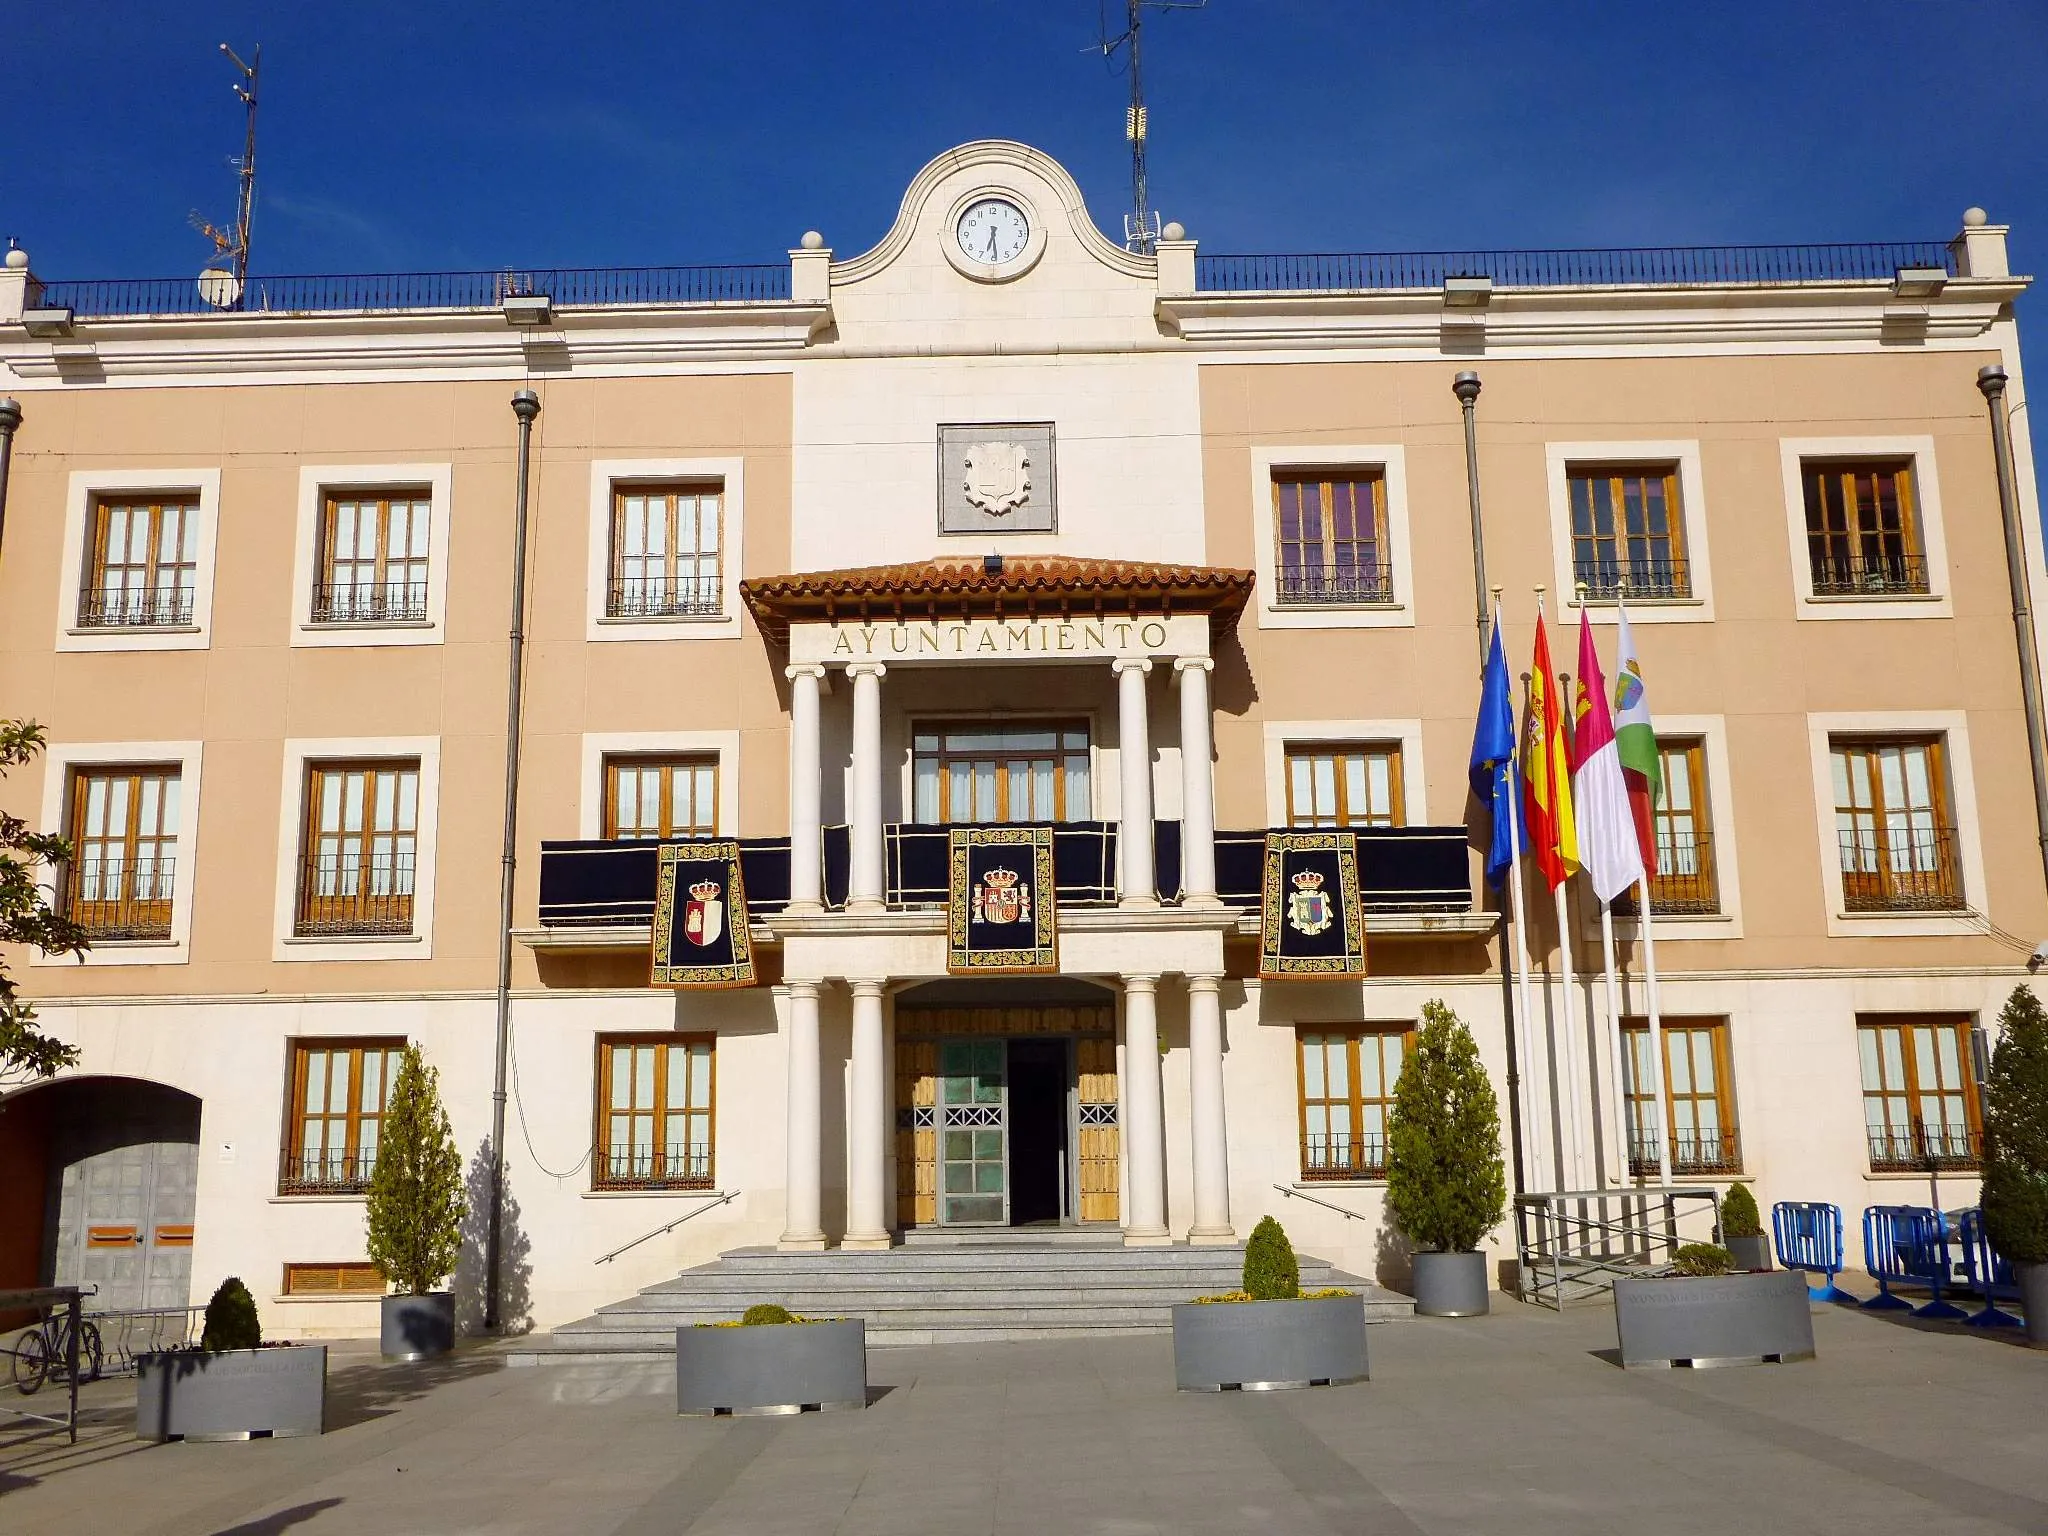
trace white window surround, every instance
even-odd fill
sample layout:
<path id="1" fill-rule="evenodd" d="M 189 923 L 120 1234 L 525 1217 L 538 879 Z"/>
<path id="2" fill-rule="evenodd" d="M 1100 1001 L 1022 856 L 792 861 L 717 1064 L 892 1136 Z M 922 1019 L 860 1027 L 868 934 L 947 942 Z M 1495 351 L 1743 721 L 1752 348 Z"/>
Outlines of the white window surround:
<path id="1" fill-rule="evenodd" d="M 733 731 L 588 733 L 581 735 L 581 765 L 578 836 L 588 841 L 603 838 L 606 758 L 614 756 L 670 754 L 710 754 L 716 756 L 718 772 L 717 836 L 738 836 L 740 777 L 739 760 L 741 732 Z"/>
<path id="2" fill-rule="evenodd" d="M 1780 439 L 1780 448 L 1787 526 L 1792 558 L 1796 617 L 1800 619 L 1917 619 L 1951 617 L 1953 612 L 1947 570 L 1943 519 L 1932 435 Z M 1805 515 L 1802 464 L 1816 459 L 1911 459 L 1916 513 L 1922 553 L 1928 572 L 1929 594 L 1870 598 L 1814 598 Z"/>
<path id="3" fill-rule="evenodd" d="M 1404 446 L 1393 444 L 1347 446 L 1316 444 L 1304 446 L 1254 446 L 1250 454 L 1258 628 L 1317 629 L 1411 627 L 1415 625 Z M 1391 601 L 1382 605 L 1276 607 L 1277 534 L 1272 483 L 1275 471 L 1332 470 L 1363 467 L 1379 469 L 1384 476 Z"/>
<path id="4" fill-rule="evenodd" d="M 171 928 L 169 940 L 97 940 L 81 959 L 87 966 L 184 964 L 190 960 L 190 934 L 201 782 L 202 743 L 195 741 L 54 743 L 47 748 L 40 825 L 60 835 L 70 834 L 69 786 L 75 769 L 139 764 L 175 764 L 179 769 L 179 819 L 175 841 Z M 80 956 L 51 956 L 32 949 L 31 965 L 76 965 Z"/>
<path id="5" fill-rule="evenodd" d="M 726 639 L 741 636 L 739 585 L 742 567 L 744 522 L 744 458 L 734 457 L 593 460 L 591 464 L 586 611 L 586 640 L 599 641 Z M 618 482 L 685 481 L 722 481 L 722 523 L 720 534 L 721 615 L 713 617 L 606 618 L 607 594 L 611 565 L 611 523 L 614 485 Z"/>
<path id="6" fill-rule="evenodd" d="M 1827 906 L 1828 933 L 1832 936 L 1920 936 L 1981 934 L 1986 891 L 1980 820 L 1975 792 L 1967 713 L 1963 711 L 1862 712 L 1812 713 L 1807 716 L 1823 889 Z M 1831 761 L 1831 737 L 1892 735 L 1940 736 L 1943 741 L 1966 910 L 1951 915 L 1919 912 L 1848 914 L 1840 874 Z"/>
<path id="7" fill-rule="evenodd" d="M 440 644 L 445 638 L 449 535 L 452 500 L 452 463 L 304 465 L 300 471 L 293 579 L 291 645 L 307 647 L 356 647 Z M 319 544 L 326 496 L 345 491 L 384 491 L 425 486 L 430 495 L 426 618 L 422 621 L 316 623 L 311 615 L 321 569 Z"/>
<path id="8" fill-rule="evenodd" d="M 203 650 L 209 647 L 221 476 L 219 468 L 204 469 L 78 470 L 69 476 L 59 580 L 58 626 L 54 648 L 62 653 L 152 650 Z M 88 512 L 101 495 L 148 491 L 198 495 L 192 623 L 187 626 L 144 628 L 81 626 L 78 622 L 85 568 Z"/>
<path id="9" fill-rule="evenodd" d="M 431 958 L 435 884 L 440 738 L 416 737 L 287 739 L 283 744 L 282 785 L 278 829 L 272 958 L 279 961 L 414 960 Z M 412 934 L 369 937 L 295 936 L 293 932 L 306 810 L 305 799 L 308 765 L 320 761 L 417 759 L 419 775 Z"/>
<path id="10" fill-rule="evenodd" d="M 1671 464 L 1677 473 L 1684 549 L 1692 591 L 1690 598 L 1658 600 L 1637 597 L 1629 602 L 1631 624 L 1712 621 L 1715 617 L 1700 444 L 1697 440 L 1637 440 L 1627 441 L 1545 443 L 1545 453 L 1555 590 L 1564 595 L 1559 614 L 1579 609 L 1574 571 L 1569 469 L 1578 466 Z M 1618 608 L 1612 601 L 1593 601 L 1584 605 L 1594 624 L 1615 624 Z"/>
<path id="11" fill-rule="evenodd" d="M 1421 720 L 1415 719 L 1317 721 L 1267 721 L 1263 727 L 1267 827 L 1279 828 L 1287 826 L 1287 792 L 1286 757 L 1288 748 L 1335 744 L 1394 743 L 1400 750 L 1404 816 L 1407 826 L 1427 825 Z"/>
<path id="12" fill-rule="evenodd" d="M 1741 890 L 1735 832 L 1736 812 L 1724 715 L 1658 715 L 1653 722 L 1659 741 L 1695 737 L 1702 741 L 1706 775 L 1707 818 L 1720 912 L 1714 915 L 1667 915 L 1656 920 L 1656 940 L 1727 939 L 1743 937 Z M 1640 923 L 1633 917 L 1616 917 L 1616 936 L 1631 939 L 1639 937 Z M 1597 902 L 1589 902 L 1592 915 L 1589 931 L 1598 940 Z"/>

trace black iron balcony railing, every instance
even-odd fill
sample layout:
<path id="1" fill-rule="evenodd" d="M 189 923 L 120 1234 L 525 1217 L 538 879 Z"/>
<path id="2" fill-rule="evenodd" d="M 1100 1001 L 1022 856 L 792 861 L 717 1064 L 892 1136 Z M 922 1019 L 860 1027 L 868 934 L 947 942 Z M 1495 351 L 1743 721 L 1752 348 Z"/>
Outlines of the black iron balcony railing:
<path id="1" fill-rule="evenodd" d="M 162 940 L 171 938 L 175 864 L 173 856 L 153 854 L 137 858 L 101 858 L 76 860 L 67 869 L 64 890 L 66 915 L 95 941 Z"/>
<path id="2" fill-rule="evenodd" d="M 1574 562 L 1574 585 L 1583 589 L 1583 599 L 1590 602 L 1612 602 L 1623 598 L 1632 602 L 1672 601 L 1689 599 L 1693 594 L 1688 559 L 1675 556 L 1631 561 L 1625 564 L 1609 559 L 1585 559 Z"/>
<path id="3" fill-rule="evenodd" d="M 1301 1177 L 1304 1182 L 1384 1178 L 1386 1170 L 1387 1145 L 1385 1137 L 1378 1132 L 1305 1137 L 1301 1149 Z"/>
<path id="4" fill-rule="evenodd" d="M 1964 1126 L 1928 1125 L 1917 1121 L 1910 1127 L 1871 1127 L 1868 1131 L 1870 1166 L 1874 1172 L 1965 1170 L 1976 1168 L 1981 1160 L 1981 1133 Z"/>
<path id="5" fill-rule="evenodd" d="M 87 590 L 81 595 L 77 625 L 82 628 L 109 627 L 129 628 L 180 627 L 192 624 L 194 608 L 194 588 L 188 585 L 148 589 L 112 590 Z"/>
<path id="6" fill-rule="evenodd" d="M 1281 569 L 1276 576 L 1276 603 L 1283 606 L 1305 606 L 1385 603 L 1393 601 L 1392 568 L 1390 564 L 1363 564 L 1331 570 L 1315 569 Z"/>
<path id="7" fill-rule="evenodd" d="M 1711 833 L 1690 831 L 1679 833 L 1659 833 L 1657 868 L 1651 880 L 1650 896 L 1652 916 L 1693 916 L 1718 914 L 1720 907 Z M 1637 895 L 1633 889 L 1612 904 L 1616 916 L 1639 916 Z"/>
<path id="8" fill-rule="evenodd" d="M 672 579 L 664 578 L 614 577 L 608 582 L 606 616 L 616 618 L 695 616 L 719 616 L 723 610 L 723 586 L 721 578 L 715 575 Z"/>
<path id="9" fill-rule="evenodd" d="M 413 922 L 414 858 L 411 852 L 361 855 L 325 854 L 301 860 L 294 932 L 299 937 L 410 934 Z"/>
<path id="10" fill-rule="evenodd" d="M 374 1150 L 344 1149 L 308 1152 L 287 1147 L 280 1153 L 279 1195 L 358 1194 L 367 1190 L 377 1157 Z"/>
<path id="11" fill-rule="evenodd" d="M 1810 560 L 1813 591 L 1815 597 L 1907 596 L 1928 594 L 1930 590 L 1927 563 L 1923 556 L 1903 554 L 1876 555 L 1872 556 L 1811 553 Z"/>
<path id="12" fill-rule="evenodd" d="M 1955 833 L 1951 830 L 1889 827 L 1839 832 L 1840 858 L 1845 908 L 1851 912 L 1920 911 L 1958 911 L 1965 906 L 1957 865 Z"/>
<path id="13" fill-rule="evenodd" d="M 414 582 L 376 582 L 323 584 L 315 588 L 311 613 L 312 621 L 320 623 L 359 623 L 368 624 L 424 621 L 427 617 L 428 585 L 423 580 Z"/>
<path id="14" fill-rule="evenodd" d="M 1672 1130 L 1670 1137 L 1671 1170 L 1674 1174 L 1689 1177 L 1740 1173 L 1742 1162 L 1738 1131 L 1731 1127 L 1723 1129 Z M 1633 1176 L 1658 1176 L 1661 1168 L 1656 1137 L 1635 1131 L 1630 1138 L 1630 1171 Z"/>
<path id="15" fill-rule="evenodd" d="M 634 1150 L 601 1150 L 595 1161 L 594 1187 L 598 1189 L 711 1189 L 713 1181 L 712 1147 L 707 1143 L 686 1143 Z"/>

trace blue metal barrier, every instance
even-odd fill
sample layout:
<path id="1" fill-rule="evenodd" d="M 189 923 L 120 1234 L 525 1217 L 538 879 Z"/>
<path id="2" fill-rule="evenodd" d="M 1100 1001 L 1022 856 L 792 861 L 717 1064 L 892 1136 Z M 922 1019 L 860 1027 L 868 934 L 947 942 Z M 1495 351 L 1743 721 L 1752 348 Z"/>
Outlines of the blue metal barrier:
<path id="1" fill-rule="evenodd" d="M 1952 1282 L 1953 1274 L 1949 1252 L 1947 1220 L 1935 1207 L 1899 1206 L 1869 1206 L 1862 1215 L 1867 1272 L 1878 1282 L 1879 1294 L 1861 1303 L 1866 1310 L 1911 1310 L 1916 1317 L 1957 1321 L 1967 1316 L 1962 1309 L 1943 1299 L 1943 1287 Z M 1890 1292 L 1893 1284 L 1926 1286 L 1931 1300 L 1918 1307 Z"/>
<path id="2" fill-rule="evenodd" d="M 1852 1301 L 1856 1299 L 1835 1285 L 1835 1278 L 1844 1268 L 1843 1222 L 1839 1206 L 1817 1202 L 1779 1202 L 1773 1206 L 1773 1232 L 1780 1266 L 1820 1274 L 1825 1278 L 1821 1286 L 1808 1285 L 1810 1299 L 1818 1301 Z"/>
<path id="3" fill-rule="evenodd" d="M 1981 1209 L 1971 1208 L 1960 1213 L 1960 1239 L 1971 1289 L 1983 1299 L 1983 1309 L 1964 1320 L 1967 1326 L 1990 1328 L 2021 1326 L 2021 1319 L 1995 1305 L 1998 1299 L 2017 1300 L 2020 1294 L 2017 1280 L 2009 1261 L 1992 1246 Z"/>

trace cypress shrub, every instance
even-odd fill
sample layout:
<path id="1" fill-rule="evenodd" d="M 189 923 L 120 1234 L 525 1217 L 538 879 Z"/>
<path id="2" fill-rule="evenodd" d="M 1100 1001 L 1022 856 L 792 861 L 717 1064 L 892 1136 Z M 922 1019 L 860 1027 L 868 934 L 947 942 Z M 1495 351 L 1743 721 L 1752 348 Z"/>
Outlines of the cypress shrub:
<path id="1" fill-rule="evenodd" d="M 2014 989 L 2000 1015 L 2000 1038 L 1994 1052 L 1985 1093 L 1984 1118 L 1985 1137 L 1981 1205 L 1991 1243 L 2006 1259 L 2018 1263 L 2048 1263 L 2048 1010 L 2025 984 Z"/>
<path id="2" fill-rule="evenodd" d="M 447 1116 L 438 1095 L 438 1070 L 427 1066 L 417 1045 L 406 1047 L 389 1090 L 374 1170 L 369 1184 L 366 1215 L 368 1257 L 407 1295 L 429 1294 L 456 1266 L 465 1209 L 460 1157 Z"/>
<path id="3" fill-rule="evenodd" d="M 798 1320 L 783 1306 L 774 1302 L 751 1305 L 745 1312 L 741 1321 L 743 1326 L 757 1326 L 787 1324 L 793 1323 Z"/>
<path id="4" fill-rule="evenodd" d="M 1761 1236 L 1763 1232 L 1760 1211 L 1752 1194 L 1745 1185 L 1738 1183 L 1732 1185 L 1720 1208 L 1720 1225 L 1723 1238 L 1745 1238 Z"/>
<path id="5" fill-rule="evenodd" d="M 261 1344 L 261 1332 L 256 1303 L 244 1283 L 237 1277 L 229 1277 L 216 1289 L 205 1310 L 200 1348 L 210 1352 L 258 1348 Z"/>
<path id="6" fill-rule="evenodd" d="M 1436 999 L 1424 1005 L 1422 1026 L 1399 1075 L 1388 1129 L 1387 1206 L 1395 1225 L 1419 1248 L 1450 1252 L 1469 1252 L 1506 1214 L 1506 1183 L 1497 1100 L 1469 1029 L 1448 1006 Z"/>
<path id="7" fill-rule="evenodd" d="M 1242 1273 L 1242 1289 L 1252 1300 L 1275 1300 L 1298 1299 L 1300 1294 L 1298 1261 L 1281 1224 L 1268 1215 L 1257 1223 L 1247 1243 Z"/>

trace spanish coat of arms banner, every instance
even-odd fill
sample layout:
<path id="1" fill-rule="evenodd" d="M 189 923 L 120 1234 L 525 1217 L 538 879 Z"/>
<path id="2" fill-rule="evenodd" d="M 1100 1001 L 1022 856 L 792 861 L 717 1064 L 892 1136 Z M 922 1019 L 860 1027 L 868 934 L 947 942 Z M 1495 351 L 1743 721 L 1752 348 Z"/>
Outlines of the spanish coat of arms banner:
<path id="1" fill-rule="evenodd" d="M 652 985 L 685 989 L 737 988 L 755 985 L 756 973 L 737 841 L 728 839 L 661 844 L 659 849 L 652 954 Z"/>
<path id="2" fill-rule="evenodd" d="M 1056 890 L 1053 859 L 1053 829 L 1049 826 L 951 827 L 949 836 L 948 971 L 969 974 L 1039 974 L 1056 972 Z"/>
<path id="3" fill-rule="evenodd" d="M 1365 940 L 1355 835 L 1346 831 L 1268 832 L 1265 841 L 1261 905 L 1260 976 L 1268 978 L 1334 978 L 1365 975 Z"/>

